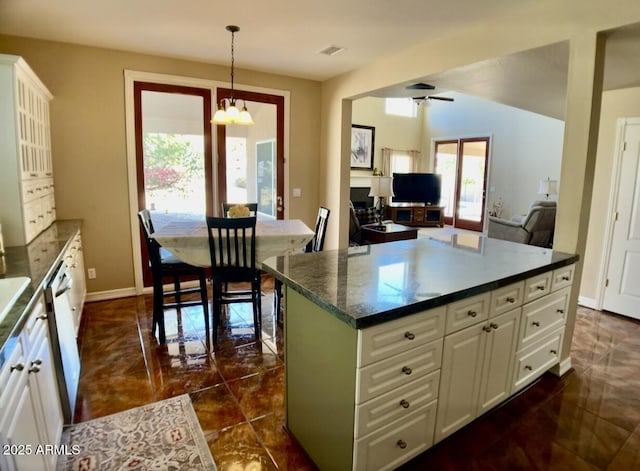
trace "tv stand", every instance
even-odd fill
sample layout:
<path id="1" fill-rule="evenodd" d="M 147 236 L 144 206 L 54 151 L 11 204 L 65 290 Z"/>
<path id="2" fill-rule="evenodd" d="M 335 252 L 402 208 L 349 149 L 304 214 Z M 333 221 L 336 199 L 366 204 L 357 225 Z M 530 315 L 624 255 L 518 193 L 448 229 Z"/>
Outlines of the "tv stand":
<path id="1" fill-rule="evenodd" d="M 395 223 L 410 226 L 437 227 L 444 227 L 444 206 L 429 205 L 422 203 L 392 203 L 386 206 L 386 217 L 390 219 Z"/>

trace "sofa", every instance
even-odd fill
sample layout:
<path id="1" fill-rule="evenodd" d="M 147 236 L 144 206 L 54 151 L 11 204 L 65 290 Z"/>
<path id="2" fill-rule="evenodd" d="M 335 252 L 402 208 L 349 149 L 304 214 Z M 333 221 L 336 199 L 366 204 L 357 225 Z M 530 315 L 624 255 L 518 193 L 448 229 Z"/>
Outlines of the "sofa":
<path id="1" fill-rule="evenodd" d="M 556 201 L 534 201 L 531 205 L 526 215 L 522 216 L 514 216 L 510 220 L 489 216 L 488 233 L 488 237 L 511 241 L 525 244 L 546 247 L 552 247 L 556 213 Z"/>

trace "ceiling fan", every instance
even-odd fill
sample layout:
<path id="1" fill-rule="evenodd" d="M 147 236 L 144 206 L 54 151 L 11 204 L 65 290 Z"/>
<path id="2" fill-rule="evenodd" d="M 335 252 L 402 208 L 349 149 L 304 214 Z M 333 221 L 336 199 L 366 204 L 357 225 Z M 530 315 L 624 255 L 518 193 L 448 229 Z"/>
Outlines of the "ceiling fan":
<path id="1" fill-rule="evenodd" d="M 411 97 L 418 105 L 424 104 L 429 100 L 439 100 L 443 101 L 452 102 L 455 100 L 453 98 L 434 95 L 428 95 L 424 96 Z M 408 90 L 433 90 L 436 88 L 434 85 L 421 82 L 409 85 L 405 88 Z"/>

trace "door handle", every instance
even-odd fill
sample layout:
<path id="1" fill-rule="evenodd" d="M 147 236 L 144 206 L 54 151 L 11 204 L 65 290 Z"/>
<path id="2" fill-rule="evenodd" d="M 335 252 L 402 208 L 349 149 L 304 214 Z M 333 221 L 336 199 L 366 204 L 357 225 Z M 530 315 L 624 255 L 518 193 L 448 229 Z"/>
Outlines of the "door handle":
<path id="1" fill-rule="evenodd" d="M 283 200 L 282 196 L 277 196 L 277 208 L 276 208 L 278 212 L 282 212 L 283 210 Z"/>

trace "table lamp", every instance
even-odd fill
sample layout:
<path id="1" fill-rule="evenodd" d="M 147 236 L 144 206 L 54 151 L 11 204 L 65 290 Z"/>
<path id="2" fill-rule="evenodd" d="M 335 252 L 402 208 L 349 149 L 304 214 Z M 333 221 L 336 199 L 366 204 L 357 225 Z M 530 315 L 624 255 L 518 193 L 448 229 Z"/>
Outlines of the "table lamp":
<path id="1" fill-rule="evenodd" d="M 371 176 L 371 188 L 368 196 L 372 196 L 378 199 L 375 202 L 377 225 L 375 226 L 379 228 L 384 227 L 381 221 L 384 208 L 384 198 L 394 196 L 392 185 L 392 177 L 382 176 Z"/>
<path id="2" fill-rule="evenodd" d="M 557 181 L 552 179 L 551 181 L 549 177 L 545 180 L 539 180 L 539 188 L 538 193 L 546 195 L 546 200 L 548 200 L 550 195 L 557 195 Z"/>

